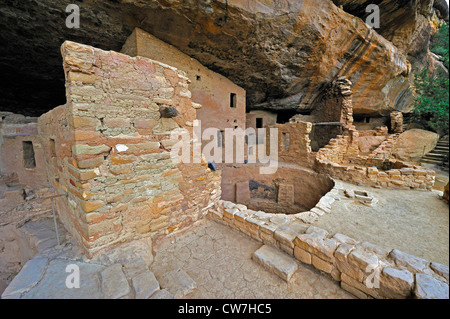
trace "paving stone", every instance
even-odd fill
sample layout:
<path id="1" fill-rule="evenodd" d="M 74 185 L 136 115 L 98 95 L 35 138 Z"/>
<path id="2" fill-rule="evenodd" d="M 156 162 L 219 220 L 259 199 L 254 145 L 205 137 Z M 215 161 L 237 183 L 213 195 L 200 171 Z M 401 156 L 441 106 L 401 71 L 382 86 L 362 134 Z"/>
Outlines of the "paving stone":
<path id="1" fill-rule="evenodd" d="M 265 245 L 253 253 L 252 258 L 254 260 L 265 268 L 276 274 L 281 278 L 287 282 L 288 282 L 292 276 L 296 271 L 298 269 L 298 265 L 295 259 L 287 255 L 279 250 L 275 248 L 270 246 Z"/>
<path id="2" fill-rule="evenodd" d="M 124 297 L 130 293 L 130 287 L 124 273 L 123 272 L 121 264 L 115 264 L 110 266 L 109 266 L 101 272 L 102 288 L 105 298 L 110 299 L 118 299 Z"/>
<path id="3" fill-rule="evenodd" d="M 449 287 L 446 283 L 439 281 L 432 277 L 426 274 L 416 274 L 416 283 L 414 291 L 415 296 L 419 299 L 449 299 Z"/>
<path id="4" fill-rule="evenodd" d="M 147 299 L 160 289 L 159 283 L 153 273 L 148 270 L 132 278 L 132 282 L 135 293 L 135 299 Z"/>
<path id="5" fill-rule="evenodd" d="M 35 257 L 27 262 L 21 270 L 11 282 L 2 295 L 2 299 L 10 295 L 15 295 L 23 293 L 28 291 L 37 284 L 44 275 L 48 262 L 48 258 Z"/>
<path id="6" fill-rule="evenodd" d="M 173 293 L 172 295 L 168 290 L 164 289 L 160 290 L 159 290 L 152 295 L 149 299 L 174 299 Z"/>
<path id="7" fill-rule="evenodd" d="M 50 261 L 44 276 L 36 286 L 28 292 L 23 295 L 22 298 L 27 299 L 99 299 L 103 298 L 99 274 L 105 267 L 101 265 L 88 263 L 65 259 L 61 259 L 57 258 Z M 80 276 L 79 288 L 68 288 L 66 285 L 67 278 L 75 273 L 72 271 L 66 272 L 67 266 L 74 265 L 78 267 Z"/>
<path id="8" fill-rule="evenodd" d="M 183 269 L 179 268 L 164 274 L 160 279 L 159 277 L 159 282 L 162 288 L 166 289 L 173 294 L 176 299 L 182 298 L 191 292 L 194 291 L 197 286 L 196 282 L 195 282 Z"/>
<path id="9" fill-rule="evenodd" d="M 127 277 L 131 279 L 144 272 L 149 271 L 149 268 L 146 262 L 145 262 L 141 259 L 140 259 L 127 263 L 124 264 L 124 270 Z"/>

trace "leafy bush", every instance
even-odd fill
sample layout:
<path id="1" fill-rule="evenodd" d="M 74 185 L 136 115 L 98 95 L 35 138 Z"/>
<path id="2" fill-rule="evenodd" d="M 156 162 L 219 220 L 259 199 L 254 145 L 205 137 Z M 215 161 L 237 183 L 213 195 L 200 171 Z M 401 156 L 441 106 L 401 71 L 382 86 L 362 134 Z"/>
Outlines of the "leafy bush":
<path id="1" fill-rule="evenodd" d="M 420 123 L 428 129 L 432 130 L 442 135 L 448 134 L 449 126 L 449 82 L 448 73 L 441 69 L 435 74 L 429 74 L 429 69 L 424 69 L 423 71 L 415 75 L 415 85 L 418 93 L 415 101 L 414 116 L 415 121 Z M 436 34 L 430 47 L 432 52 L 442 57 L 441 59 L 448 71 L 449 64 L 449 33 L 448 23 L 445 23 Z"/>

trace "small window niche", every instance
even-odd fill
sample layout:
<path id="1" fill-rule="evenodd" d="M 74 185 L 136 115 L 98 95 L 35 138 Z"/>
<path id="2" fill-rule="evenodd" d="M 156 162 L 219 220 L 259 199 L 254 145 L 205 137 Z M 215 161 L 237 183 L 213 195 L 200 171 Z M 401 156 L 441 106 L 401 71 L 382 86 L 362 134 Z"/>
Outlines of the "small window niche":
<path id="1" fill-rule="evenodd" d="M 35 155 L 33 145 L 34 144 L 30 141 L 23 141 L 22 144 L 23 148 L 23 152 L 24 168 L 31 169 L 35 168 L 36 166 Z"/>
<path id="2" fill-rule="evenodd" d="M 55 158 L 56 156 L 56 144 L 54 139 L 49 139 L 49 150 L 51 158 Z"/>
<path id="3" fill-rule="evenodd" d="M 288 133 L 282 133 L 282 137 L 283 149 L 285 151 L 289 151 L 290 145 L 290 134 Z"/>
<path id="4" fill-rule="evenodd" d="M 199 75 L 197 75 L 196 78 L 197 81 L 201 81 L 201 76 Z"/>
<path id="5" fill-rule="evenodd" d="M 236 108 L 237 104 L 237 95 L 234 93 L 230 93 L 230 107 L 232 108 Z"/>
<path id="6" fill-rule="evenodd" d="M 263 118 L 256 118 L 256 128 L 259 129 L 259 128 L 263 128 Z"/>
<path id="7" fill-rule="evenodd" d="M 219 130 L 218 132 L 217 130 L 217 144 L 218 148 L 222 148 L 223 146 L 223 142 L 224 132 L 223 130 Z"/>

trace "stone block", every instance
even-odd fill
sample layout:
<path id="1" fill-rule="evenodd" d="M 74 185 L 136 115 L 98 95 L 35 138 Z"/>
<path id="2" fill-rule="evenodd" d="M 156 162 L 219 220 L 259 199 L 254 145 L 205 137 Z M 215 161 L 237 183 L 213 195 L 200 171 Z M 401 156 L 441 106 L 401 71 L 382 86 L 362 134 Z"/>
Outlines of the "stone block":
<path id="1" fill-rule="evenodd" d="M 312 257 L 310 253 L 296 246 L 294 248 L 294 256 L 295 258 L 303 263 L 307 264 L 311 264 L 312 262 Z"/>
<path id="2" fill-rule="evenodd" d="M 331 239 L 324 237 L 323 234 L 313 232 L 309 234 L 301 234 L 294 240 L 294 244 L 304 250 L 312 254 L 317 256 L 327 262 L 333 263 L 334 259 L 334 253 L 338 246 L 337 242 Z"/>
<path id="3" fill-rule="evenodd" d="M 291 248 L 294 248 L 294 241 L 297 236 L 301 234 L 305 233 L 308 228 L 308 226 L 298 222 L 291 222 L 278 226 L 274 233 L 274 238 L 280 242 L 281 243 Z"/>
<path id="4" fill-rule="evenodd" d="M 413 273 L 430 273 L 429 267 L 429 263 L 427 260 L 405 253 L 400 251 L 394 248 L 389 254 L 389 258 L 393 259 L 393 260 L 397 266 L 405 268 Z"/>
<path id="5" fill-rule="evenodd" d="M 100 125 L 100 120 L 96 118 L 88 117 L 84 117 L 74 116 L 73 119 L 73 126 L 75 129 L 82 128 L 94 128 Z"/>
<path id="6" fill-rule="evenodd" d="M 312 265 L 317 269 L 326 273 L 331 274 L 331 273 L 333 269 L 333 265 L 321 259 L 314 255 L 312 255 Z"/>
<path id="7" fill-rule="evenodd" d="M 30 290 L 32 288 L 38 283 L 43 276 L 48 263 L 48 258 L 35 257 L 27 262 L 23 267 L 19 273 L 14 278 L 2 294 L 2 298 L 9 296 L 15 295 L 19 295 Z"/>
<path id="8" fill-rule="evenodd" d="M 104 158 L 102 155 L 101 157 L 97 157 L 89 159 L 81 160 L 80 159 L 77 163 L 78 168 L 83 169 L 95 168 L 103 164 L 104 162 Z"/>
<path id="9" fill-rule="evenodd" d="M 414 278 L 413 274 L 406 270 L 402 270 L 386 267 L 388 268 L 384 268 L 380 275 L 380 286 L 381 292 L 383 296 L 392 299 L 401 299 L 406 298 L 411 296 L 414 285 Z"/>
<path id="10" fill-rule="evenodd" d="M 354 288 L 364 293 L 365 294 L 377 299 L 382 299 L 382 297 L 379 293 L 376 288 L 370 288 L 366 285 L 365 284 L 358 281 L 351 277 L 350 277 L 344 273 L 342 273 L 341 276 L 341 281 Z"/>
<path id="11" fill-rule="evenodd" d="M 296 213 L 296 218 L 303 222 L 307 224 L 311 224 L 315 222 L 319 219 L 317 214 L 311 211 L 312 212 L 305 212 L 297 214 Z M 320 209 L 315 208 L 318 210 Z"/>
<path id="12" fill-rule="evenodd" d="M 103 144 L 104 145 L 91 146 L 83 144 L 77 144 L 72 147 L 73 153 L 75 155 L 96 155 L 109 152 L 112 149 L 108 146 Z"/>
<path id="13" fill-rule="evenodd" d="M 130 127 L 130 119 L 128 118 L 115 118 L 105 117 L 103 121 L 104 124 L 109 128 L 125 128 Z"/>
<path id="14" fill-rule="evenodd" d="M 269 246 L 265 245 L 253 253 L 252 259 L 265 268 L 274 273 L 287 282 L 291 279 L 292 275 L 297 271 L 298 265 L 294 258 L 287 255 L 276 248 Z"/>
<path id="15" fill-rule="evenodd" d="M 124 273 L 123 273 L 121 264 L 115 264 L 108 267 L 101 272 L 102 290 L 106 299 L 118 299 L 127 296 L 130 292 L 130 287 Z"/>
<path id="16" fill-rule="evenodd" d="M 169 291 L 165 289 L 161 289 L 154 293 L 149 299 L 174 299 L 174 296 Z"/>
<path id="17" fill-rule="evenodd" d="M 132 278 L 132 282 L 135 293 L 135 299 L 147 299 L 153 295 L 157 291 L 160 289 L 159 283 L 153 273 L 147 270 L 147 271 L 141 273 Z"/>
<path id="18" fill-rule="evenodd" d="M 104 206 L 105 204 L 106 203 L 100 200 L 90 201 L 82 201 L 84 200 L 80 201 L 80 205 L 82 209 L 85 213 L 89 213 L 94 211 Z"/>
<path id="19" fill-rule="evenodd" d="M 448 282 L 449 280 L 449 266 L 433 262 L 431 265 L 430 264 L 432 270 L 437 274 L 442 277 Z"/>
<path id="20" fill-rule="evenodd" d="M 415 297 L 419 299 L 449 299 L 449 286 L 445 283 L 434 278 L 426 274 L 416 274 L 416 284 L 414 290 Z"/>
<path id="21" fill-rule="evenodd" d="M 159 282 L 161 287 L 167 290 L 177 299 L 183 298 L 190 293 L 195 289 L 196 289 L 197 285 L 193 279 L 183 270 L 181 268 L 166 273 L 159 278 Z"/>

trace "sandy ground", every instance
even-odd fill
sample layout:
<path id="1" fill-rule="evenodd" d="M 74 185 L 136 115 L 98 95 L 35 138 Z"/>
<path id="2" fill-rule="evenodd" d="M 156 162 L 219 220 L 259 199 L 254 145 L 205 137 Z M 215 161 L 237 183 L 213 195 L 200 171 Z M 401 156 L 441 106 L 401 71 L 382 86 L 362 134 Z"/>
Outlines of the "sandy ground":
<path id="1" fill-rule="evenodd" d="M 373 207 L 368 207 L 352 199 L 343 199 L 335 202 L 332 206 L 332 213 L 322 216 L 314 225 L 325 229 L 332 233 L 341 233 L 362 241 L 366 241 L 388 249 L 397 249 L 431 261 L 449 265 L 449 205 L 439 198 L 442 192 L 434 191 L 430 192 L 411 190 L 377 189 L 369 187 L 365 187 L 344 183 L 346 189 L 364 190 L 380 201 Z"/>

